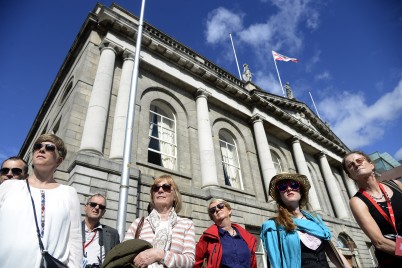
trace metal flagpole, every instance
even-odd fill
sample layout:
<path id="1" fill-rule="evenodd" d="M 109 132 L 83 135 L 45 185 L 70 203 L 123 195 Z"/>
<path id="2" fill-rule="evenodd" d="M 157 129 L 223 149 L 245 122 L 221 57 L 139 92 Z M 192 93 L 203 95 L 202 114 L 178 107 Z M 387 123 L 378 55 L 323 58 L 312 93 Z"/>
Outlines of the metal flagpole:
<path id="1" fill-rule="evenodd" d="M 234 44 L 233 42 L 231 33 L 229 33 L 230 37 L 233 50 L 235 58 L 235 59 L 237 66 L 238 71 L 240 80 L 242 80 L 242 78 L 238 62 L 235 49 Z"/>
<path id="2" fill-rule="evenodd" d="M 124 237 L 125 233 L 125 228 L 126 216 L 128 193 L 130 173 L 131 157 L 131 151 L 133 135 L 133 129 L 135 109 L 137 88 L 138 84 L 138 74 L 140 55 L 142 35 L 143 23 L 143 19 L 145 4 L 146 0 L 142 0 L 141 10 L 136 42 L 134 64 L 131 81 L 131 85 L 129 99 L 129 104 L 127 116 L 125 139 L 124 145 L 122 173 L 121 177 L 120 186 L 119 200 L 117 220 L 117 229 L 120 236 L 120 240 L 122 241 Z"/>
<path id="3" fill-rule="evenodd" d="M 285 93 L 283 88 L 281 80 L 277 66 L 276 61 L 274 57 L 273 55 L 273 57 L 275 65 L 279 80 L 280 84 L 283 94 L 284 98 L 285 97 Z"/>
<path id="4" fill-rule="evenodd" d="M 321 119 L 320 114 L 319 116 L 318 110 L 316 106 L 313 98 L 311 93 L 310 92 L 309 90 L 309 94 L 311 98 L 313 105 L 316 111 L 318 117 Z"/>

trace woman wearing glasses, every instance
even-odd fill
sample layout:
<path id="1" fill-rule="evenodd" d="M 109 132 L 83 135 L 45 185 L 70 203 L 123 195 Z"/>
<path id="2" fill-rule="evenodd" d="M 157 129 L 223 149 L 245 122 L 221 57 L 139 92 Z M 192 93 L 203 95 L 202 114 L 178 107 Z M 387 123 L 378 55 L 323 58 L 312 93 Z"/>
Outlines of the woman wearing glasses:
<path id="1" fill-rule="evenodd" d="M 211 220 L 215 223 L 204 232 L 196 246 L 196 258 L 194 268 L 207 267 L 212 268 L 219 267 L 223 268 L 236 267 L 250 267 L 255 268 L 257 267 L 256 256 L 256 238 L 239 225 L 231 222 L 231 218 L 232 210 L 230 204 L 224 200 L 220 199 L 214 199 L 209 203 L 208 210 L 208 214 Z"/>
<path id="2" fill-rule="evenodd" d="M 262 225 L 261 238 L 268 256 L 271 267 L 278 268 L 286 267 L 299 268 L 318 268 L 329 267 L 325 254 L 326 250 L 332 262 L 338 267 L 343 267 L 341 263 L 337 261 L 335 255 L 329 254 L 330 250 L 325 241 L 331 240 L 331 233 L 319 216 L 314 216 L 302 209 L 308 203 L 308 193 L 310 188 L 310 184 L 306 176 L 300 174 L 282 173 L 273 177 L 269 186 L 269 195 L 277 202 L 278 208 L 278 216 L 267 221 Z M 345 267 L 350 267 L 346 259 L 341 255 L 342 262 Z"/>
<path id="3" fill-rule="evenodd" d="M 80 267 L 83 256 L 81 234 L 80 203 L 74 187 L 58 184 L 54 178 L 54 174 L 57 168 L 63 161 L 67 153 L 63 140 L 52 134 L 43 134 L 34 142 L 32 162 L 34 170 L 27 180 L 8 180 L 0 186 L 0 236 L 2 241 L 0 245 L 0 267 L 40 267 L 41 255 L 37 232 L 38 227 L 39 235 L 46 251 L 68 267 Z M 36 220 L 33 211 L 31 197 L 35 206 Z"/>
<path id="4" fill-rule="evenodd" d="M 127 231 L 124 240 L 137 238 L 145 240 L 153 245 L 153 249 L 148 249 L 138 254 L 134 259 L 134 263 L 135 267 L 150 267 L 154 268 L 159 267 L 178 267 L 182 268 L 189 267 L 193 267 L 195 251 L 195 235 L 193 222 L 189 219 L 180 217 L 176 214 L 180 212 L 182 205 L 181 196 L 177 185 L 171 176 L 167 175 L 163 175 L 155 179 L 155 180 L 150 190 L 152 211 L 142 222 L 140 217 L 133 222 Z M 136 238 L 137 229 L 141 230 Z"/>
<path id="5" fill-rule="evenodd" d="M 360 190 L 350 199 L 350 207 L 357 222 L 366 235 L 368 236 L 375 247 L 375 254 L 379 263 L 379 267 L 399 267 L 402 260 L 402 250 L 397 251 L 396 249 L 401 249 L 402 243 L 401 238 L 397 239 L 397 235 L 402 235 L 402 196 L 401 191 L 402 187 L 402 183 L 398 180 L 381 183 L 377 181 L 375 172 L 375 166 L 368 156 L 362 152 L 358 151 L 352 151 L 345 156 L 342 163 L 343 169 L 356 183 Z"/>

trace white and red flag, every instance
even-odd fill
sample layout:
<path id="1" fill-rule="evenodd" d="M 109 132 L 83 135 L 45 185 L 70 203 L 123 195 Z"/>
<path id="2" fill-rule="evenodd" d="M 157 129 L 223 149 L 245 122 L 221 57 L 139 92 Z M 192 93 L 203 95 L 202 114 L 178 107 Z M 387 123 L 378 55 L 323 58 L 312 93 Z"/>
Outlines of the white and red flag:
<path id="1" fill-rule="evenodd" d="M 288 61 L 294 62 L 298 62 L 299 60 L 295 58 L 291 58 L 280 54 L 274 51 L 272 51 L 272 54 L 275 61 L 277 60 L 289 62 Z"/>

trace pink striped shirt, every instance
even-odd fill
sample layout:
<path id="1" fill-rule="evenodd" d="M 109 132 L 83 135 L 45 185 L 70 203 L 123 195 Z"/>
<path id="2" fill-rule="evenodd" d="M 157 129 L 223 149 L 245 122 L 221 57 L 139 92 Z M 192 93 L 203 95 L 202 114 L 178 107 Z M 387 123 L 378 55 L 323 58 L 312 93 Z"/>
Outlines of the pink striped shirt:
<path id="1" fill-rule="evenodd" d="M 177 222 L 173 228 L 172 233 L 172 243 L 169 251 L 166 251 L 164 257 L 164 265 L 167 267 L 189 268 L 193 267 L 195 256 L 195 234 L 194 225 L 191 219 L 183 218 L 177 216 Z M 149 222 L 149 217 L 146 217 L 140 234 L 139 238 L 147 241 L 152 244 L 154 236 L 151 226 Z M 136 231 L 140 218 L 137 218 L 131 225 L 128 229 L 125 236 L 124 241 L 134 238 Z"/>

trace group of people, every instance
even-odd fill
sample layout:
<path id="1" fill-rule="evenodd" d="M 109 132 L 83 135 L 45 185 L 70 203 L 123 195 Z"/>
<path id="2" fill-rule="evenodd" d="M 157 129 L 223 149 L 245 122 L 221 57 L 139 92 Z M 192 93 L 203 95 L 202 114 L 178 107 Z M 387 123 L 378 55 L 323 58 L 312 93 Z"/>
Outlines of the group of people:
<path id="1" fill-rule="evenodd" d="M 57 183 L 54 178 L 54 172 L 66 157 L 67 151 L 63 141 L 53 134 L 43 134 L 34 142 L 32 163 L 33 173 L 28 176 L 28 168 L 26 162 L 18 158 L 10 158 L 3 162 L 1 170 L 0 203 L 0 267 L 40 267 L 42 259 L 40 243 L 48 253 L 68 267 L 100 267 L 108 254 L 120 241 L 118 231 L 99 222 L 106 212 L 106 198 L 100 194 L 90 196 L 84 206 L 85 220 L 81 220 L 79 199 L 76 191 L 73 187 Z M 163 175 L 155 179 L 150 189 L 150 198 L 149 215 L 135 220 L 130 226 L 125 234 L 124 241 L 139 239 L 149 242 L 152 247 L 139 252 L 132 260 L 133 267 L 209 267 L 257 267 L 256 253 L 257 239 L 242 227 L 231 220 L 232 208 L 228 202 L 222 199 L 211 199 L 206 211 L 213 223 L 201 236 L 196 244 L 195 228 L 192 220 L 178 215 L 182 207 L 182 200 L 178 186 L 170 175 Z M 278 215 L 263 223 L 260 234 L 270 266 L 279 268 L 292 267 L 329 267 L 326 256 L 338 267 L 351 267 L 342 254 L 334 255 L 330 248 L 331 232 L 319 216 L 304 210 L 308 202 L 308 193 L 311 186 L 306 176 L 294 173 L 281 173 L 272 178 L 269 185 L 269 194 L 277 203 Z M 376 248 L 376 254 L 380 267 L 396 267 L 402 255 L 398 251 L 402 246 L 401 239 L 398 234 L 402 233 L 402 184 L 395 180 L 392 185 L 378 182 L 373 163 L 368 156 L 361 152 L 353 151 L 345 156 L 342 163 L 344 170 L 360 189 L 350 201 L 350 207 L 357 222 Z"/>

